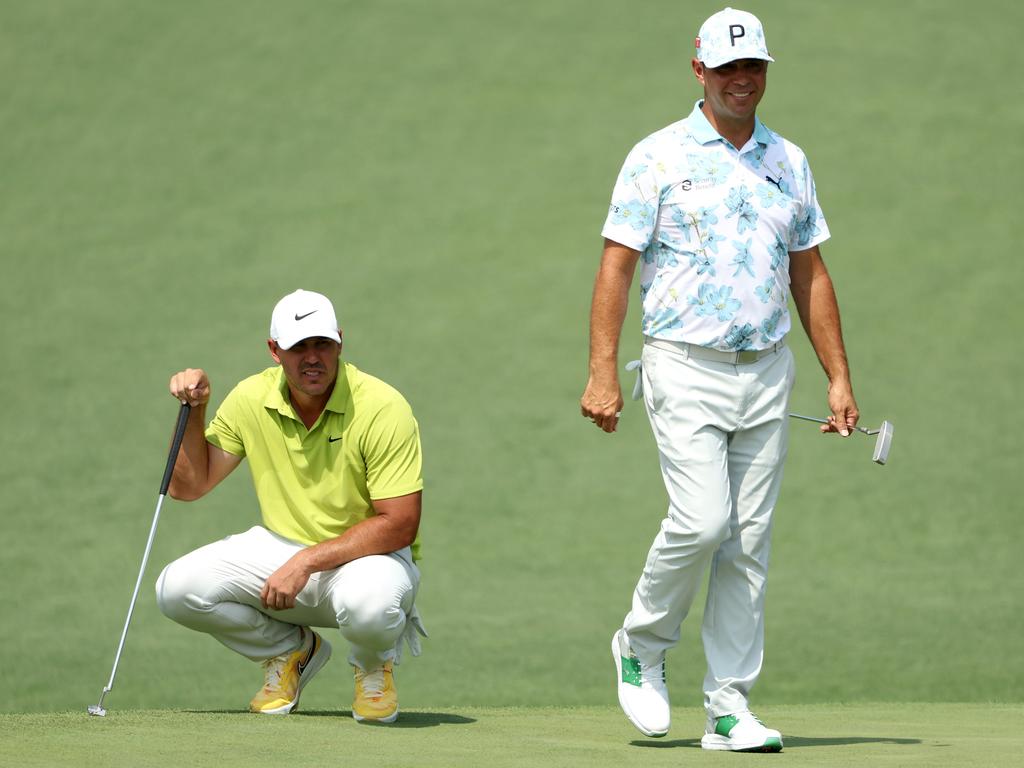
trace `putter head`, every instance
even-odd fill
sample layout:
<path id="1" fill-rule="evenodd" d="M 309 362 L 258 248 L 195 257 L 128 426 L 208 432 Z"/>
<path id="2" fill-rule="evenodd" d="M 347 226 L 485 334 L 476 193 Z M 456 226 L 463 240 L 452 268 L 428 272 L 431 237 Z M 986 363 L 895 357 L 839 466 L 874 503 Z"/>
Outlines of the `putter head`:
<path id="1" fill-rule="evenodd" d="M 98 705 L 92 705 L 88 707 L 88 711 L 89 715 L 102 717 L 106 717 L 106 710 L 97 704 Z"/>
<path id="2" fill-rule="evenodd" d="M 894 430 L 892 423 L 888 421 L 883 421 L 877 436 L 872 460 L 880 465 L 884 465 L 888 457 L 892 441 Z"/>

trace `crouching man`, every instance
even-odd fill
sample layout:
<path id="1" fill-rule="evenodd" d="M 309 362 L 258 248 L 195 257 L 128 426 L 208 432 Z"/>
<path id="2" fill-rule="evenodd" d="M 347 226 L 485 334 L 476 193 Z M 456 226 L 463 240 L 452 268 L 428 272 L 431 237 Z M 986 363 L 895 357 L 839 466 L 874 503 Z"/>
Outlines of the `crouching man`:
<path id="1" fill-rule="evenodd" d="M 186 627 L 210 634 L 224 646 L 264 666 L 264 685 L 250 703 L 251 712 L 286 715 L 297 707 L 301 691 L 330 658 L 331 644 L 311 627 L 337 628 L 348 642 L 356 685 L 352 713 L 356 721 L 393 722 L 399 714 L 392 665 L 400 661 L 403 638 L 417 656 L 422 628 L 414 604 L 420 578 L 416 560 L 422 495 L 421 452 L 418 425 L 407 402 L 394 388 L 341 360 L 342 338 L 331 302 L 321 294 L 300 290 L 282 298 L 273 310 L 268 346 L 275 365 L 240 382 L 226 397 L 207 427 L 205 416 L 212 387 L 204 370 L 189 368 L 172 376 L 169 386 L 172 396 L 193 406 L 168 492 L 174 499 L 196 500 L 208 493 L 248 457 L 263 524 L 200 548 L 167 565 L 156 583 L 157 599 L 163 613 Z"/>

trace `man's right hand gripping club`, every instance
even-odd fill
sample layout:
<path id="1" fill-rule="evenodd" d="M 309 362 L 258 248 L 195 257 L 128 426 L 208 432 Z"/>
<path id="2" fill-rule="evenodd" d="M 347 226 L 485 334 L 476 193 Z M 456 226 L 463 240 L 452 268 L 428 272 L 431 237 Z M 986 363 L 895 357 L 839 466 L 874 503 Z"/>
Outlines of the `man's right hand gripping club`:
<path id="1" fill-rule="evenodd" d="M 204 370 L 189 368 L 173 375 L 169 384 L 170 393 L 182 403 L 186 403 L 194 409 L 198 406 L 205 406 L 209 400 L 210 394 L 210 382 Z"/>

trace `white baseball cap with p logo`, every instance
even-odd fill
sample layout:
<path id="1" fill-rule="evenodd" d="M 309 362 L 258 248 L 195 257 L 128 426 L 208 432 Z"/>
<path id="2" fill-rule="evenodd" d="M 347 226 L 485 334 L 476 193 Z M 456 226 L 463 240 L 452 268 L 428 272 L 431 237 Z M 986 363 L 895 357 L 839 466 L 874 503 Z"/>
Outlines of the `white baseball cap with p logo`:
<path id="1" fill-rule="evenodd" d="M 762 23 L 752 14 L 727 7 L 707 19 L 701 27 L 695 42 L 696 46 L 696 58 L 712 69 L 735 60 L 744 59 L 759 59 L 771 62 L 775 61 L 768 52 Z"/>

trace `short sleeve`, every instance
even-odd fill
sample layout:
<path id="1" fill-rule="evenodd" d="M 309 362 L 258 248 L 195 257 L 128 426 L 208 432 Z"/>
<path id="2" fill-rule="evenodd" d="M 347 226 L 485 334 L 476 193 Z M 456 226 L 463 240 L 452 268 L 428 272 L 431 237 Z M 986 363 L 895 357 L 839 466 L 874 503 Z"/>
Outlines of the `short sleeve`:
<path id="1" fill-rule="evenodd" d="M 602 232 L 603 237 L 642 252 L 652 240 L 656 222 L 660 192 L 654 160 L 645 141 L 637 145 L 627 156 L 614 187 L 607 217 Z"/>
<path id="2" fill-rule="evenodd" d="M 788 247 L 788 251 L 800 251 L 809 249 L 827 240 L 831 235 L 816 196 L 816 188 L 809 164 L 806 157 L 801 157 L 802 163 L 796 170 L 798 189 L 801 204 L 801 208 L 794 226 L 791 239 Z"/>
<path id="3" fill-rule="evenodd" d="M 218 409 L 214 417 L 206 428 L 205 435 L 207 442 L 235 456 L 244 457 L 246 452 L 243 440 L 238 427 L 239 423 L 238 412 L 241 402 L 237 387 L 228 394 Z"/>
<path id="4" fill-rule="evenodd" d="M 371 499 L 386 499 L 413 493 L 423 489 L 421 444 L 418 425 L 407 402 L 403 399 L 396 398 L 383 406 L 375 415 L 363 436 L 361 446 L 365 463 L 367 488 Z"/>

